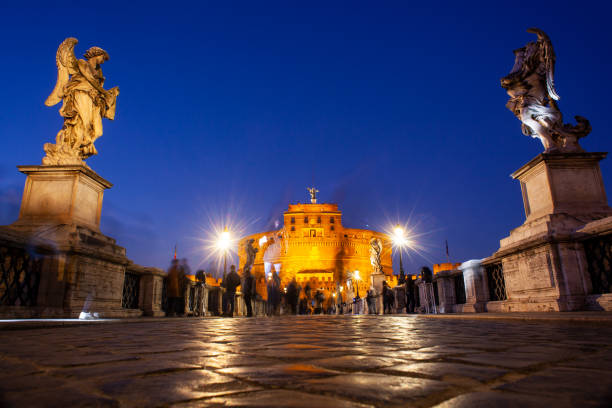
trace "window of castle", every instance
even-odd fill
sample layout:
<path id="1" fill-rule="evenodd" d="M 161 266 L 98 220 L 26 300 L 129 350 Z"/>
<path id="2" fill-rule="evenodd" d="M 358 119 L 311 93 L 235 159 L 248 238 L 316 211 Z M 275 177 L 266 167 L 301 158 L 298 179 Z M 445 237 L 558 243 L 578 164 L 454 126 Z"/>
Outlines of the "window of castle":
<path id="1" fill-rule="evenodd" d="M 295 217 L 291 217 L 291 224 L 295 224 Z"/>
<path id="2" fill-rule="evenodd" d="M 330 217 L 330 223 L 333 223 L 331 224 L 335 223 L 335 218 L 334 217 Z"/>

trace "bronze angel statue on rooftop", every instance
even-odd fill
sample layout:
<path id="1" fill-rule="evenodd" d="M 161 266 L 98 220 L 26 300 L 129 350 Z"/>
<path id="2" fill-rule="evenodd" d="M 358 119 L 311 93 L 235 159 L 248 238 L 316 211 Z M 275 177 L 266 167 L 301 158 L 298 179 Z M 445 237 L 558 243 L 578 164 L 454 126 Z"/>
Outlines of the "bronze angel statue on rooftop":
<path id="1" fill-rule="evenodd" d="M 575 116 L 578 125 L 564 124 L 562 115 L 556 103 L 560 98 L 555 89 L 554 80 L 555 56 L 551 40 L 544 32 L 536 28 L 531 28 L 526 31 L 537 35 L 537 42 L 530 42 L 525 46 L 514 51 L 515 57 L 515 63 L 509 75 L 501 79 L 501 84 L 511 98 L 505 106 L 514 113 L 522 123 L 522 130 L 525 135 L 540 139 L 545 149 L 545 153 L 558 152 L 580 152 L 584 150 L 578 145 L 578 139 L 586 136 L 592 130 L 589 121 L 581 116 Z"/>
<path id="2" fill-rule="evenodd" d="M 75 58 L 74 47 L 79 41 L 75 38 L 67 38 L 59 46 L 56 56 L 56 62 L 58 70 L 57 82 L 51 94 L 44 103 L 48 106 L 52 106 L 62 101 L 62 105 L 59 112 L 64 119 L 63 127 L 57 134 L 55 144 L 45 143 L 44 148 L 46 155 L 43 159 L 43 165 L 76 165 L 85 164 L 83 160 L 98 153 L 93 143 L 102 135 L 102 118 L 114 119 L 116 103 L 116 99 L 119 93 L 119 88 L 115 87 L 108 90 L 103 89 L 105 79 L 100 66 L 109 59 L 108 53 L 99 47 L 92 47 L 84 54 L 85 60 Z"/>

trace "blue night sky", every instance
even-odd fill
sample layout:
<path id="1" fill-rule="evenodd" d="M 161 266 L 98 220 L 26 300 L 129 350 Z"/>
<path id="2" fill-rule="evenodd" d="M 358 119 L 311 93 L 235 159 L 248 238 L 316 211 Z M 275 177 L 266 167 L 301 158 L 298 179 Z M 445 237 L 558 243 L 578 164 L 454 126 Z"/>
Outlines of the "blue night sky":
<path id="1" fill-rule="evenodd" d="M 122 2 L 117 3 L 55 2 L 50 5 L 15 2 L 0 12 L 1 85 L 0 118 L 0 224 L 9 224 L 17 218 L 25 176 L 17 171 L 16 165 L 40 164 L 44 143 L 53 142 L 62 122 L 57 107 L 43 106 L 56 81 L 55 51 L 64 37 L 78 37 L 77 56 L 93 45 L 106 49 L 112 58 L 103 66 L 107 87 L 121 87 L 115 122 L 104 120 L 104 135 L 95 143 L 100 154 L 87 161 L 91 167 L 115 186 L 105 194 L 101 229 L 117 240 L 136 263 L 167 268 L 176 243 L 180 257 L 187 257 L 193 269 L 210 265 L 202 240 L 208 239 L 214 226 L 229 220 L 246 234 L 272 228 L 289 202 L 308 201 L 306 187 L 314 183 L 320 191 L 320 201 L 339 203 L 345 227 L 383 229 L 400 221 L 413 225 L 423 250 L 409 253 L 407 271 L 446 260 L 444 242 L 447 238 L 453 262 L 489 256 L 499 247 L 499 240 L 524 221 L 520 186 L 508 176 L 543 150 L 540 141 L 521 135 L 520 122 L 504 107 L 508 98 L 498 82 L 513 67 L 513 50 L 536 38 L 524 30 L 535 25 L 550 35 L 557 55 L 556 84 L 566 122 L 578 114 L 590 119 L 594 132 L 580 142 L 587 151 L 608 151 L 612 124 L 609 101 L 612 73 L 610 6 L 603 2 L 460 2 L 369 2 L 273 2 Z M 612 166 L 609 158 L 601 163 L 607 190 L 612 192 Z"/>

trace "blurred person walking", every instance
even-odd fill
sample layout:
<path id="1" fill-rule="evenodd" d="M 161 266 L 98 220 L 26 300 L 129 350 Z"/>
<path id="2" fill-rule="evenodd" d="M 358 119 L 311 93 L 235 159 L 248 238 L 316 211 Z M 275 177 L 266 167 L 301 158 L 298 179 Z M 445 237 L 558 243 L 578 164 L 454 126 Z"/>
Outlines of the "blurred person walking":
<path id="1" fill-rule="evenodd" d="M 242 286 L 242 290 L 243 296 L 247 311 L 247 317 L 253 317 L 252 306 L 252 301 L 255 296 L 256 292 L 256 284 L 255 280 L 253 276 L 247 268 L 244 272 L 244 280 Z"/>
<path id="2" fill-rule="evenodd" d="M 185 279 L 184 270 L 177 259 L 172 259 L 170 267 L 168 271 L 166 286 L 166 291 L 168 302 L 167 316 L 184 315 L 184 281 Z"/>
<path id="3" fill-rule="evenodd" d="M 238 274 L 235 269 L 235 265 L 231 265 L 230 270 L 225 279 L 226 298 L 225 299 L 226 305 L 225 309 L 224 316 L 229 317 L 233 317 L 235 310 L 235 296 L 237 287 L 241 284 L 240 276 Z"/>

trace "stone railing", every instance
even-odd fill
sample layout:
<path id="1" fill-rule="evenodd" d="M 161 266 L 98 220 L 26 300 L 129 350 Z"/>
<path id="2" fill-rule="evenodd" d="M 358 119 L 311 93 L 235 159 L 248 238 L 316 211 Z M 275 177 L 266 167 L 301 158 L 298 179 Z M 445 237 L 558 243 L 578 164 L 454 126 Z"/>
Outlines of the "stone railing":
<path id="1" fill-rule="evenodd" d="M 0 245 L 0 306 L 28 307 L 33 307 L 37 306 L 43 258 L 35 253 L 29 253 L 26 249 L 13 246 Z"/>
<path id="2" fill-rule="evenodd" d="M 415 295 L 415 300 L 416 308 L 419 312 L 426 313 L 450 313 L 471 312 L 476 311 L 474 307 L 475 299 L 473 295 L 468 290 L 468 288 L 473 288 L 473 271 L 468 265 L 462 264 L 462 267 L 453 270 L 441 271 L 434 275 L 431 283 L 427 283 L 420 279 L 416 279 L 416 285 L 418 289 Z M 465 269 L 461 268 L 465 265 Z"/>
<path id="3" fill-rule="evenodd" d="M 160 269 L 151 267 L 145 267 L 131 263 L 126 268 L 123 291 L 122 303 L 122 307 L 126 309 L 136 309 L 140 311 L 142 315 L 149 316 L 161 316 L 166 315 L 162 309 L 162 300 L 163 280 L 165 276 L 165 272 Z"/>
<path id="4" fill-rule="evenodd" d="M 590 278 L 590 284 L 587 289 L 587 295 L 585 301 L 585 308 L 592 310 L 612 310 L 612 235 L 609 229 L 602 234 L 594 235 L 582 242 L 584 250 L 588 272 L 588 278 Z"/>

